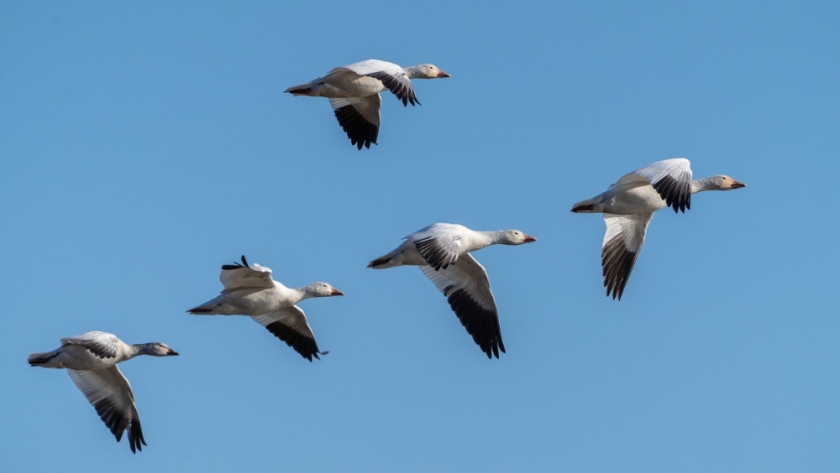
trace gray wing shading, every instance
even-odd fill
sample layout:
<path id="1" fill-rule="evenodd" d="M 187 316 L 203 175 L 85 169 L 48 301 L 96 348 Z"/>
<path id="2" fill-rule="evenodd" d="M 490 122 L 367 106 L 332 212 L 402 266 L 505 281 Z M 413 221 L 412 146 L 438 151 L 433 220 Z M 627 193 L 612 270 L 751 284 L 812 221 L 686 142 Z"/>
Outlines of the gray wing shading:
<path id="1" fill-rule="evenodd" d="M 381 71 L 365 74 L 364 75 L 380 80 L 384 86 L 394 94 L 406 107 L 409 102 L 413 105 L 421 103 L 417 99 L 411 82 L 406 73 L 401 69 L 397 71 Z"/>
<path id="2" fill-rule="evenodd" d="M 653 163 L 624 176 L 619 182 L 627 182 L 642 178 L 654 188 L 662 199 L 666 201 L 666 205 L 673 208 L 675 212 L 683 211 L 690 209 L 692 174 L 689 160 L 684 158 L 674 158 Z"/>
<path id="3" fill-rule="evenodd" d="M 450 306 L 474 341 L 489 358 L 499 357 L 499 351 L 505 353 L 496 305 L 485 269 L 469 254 L 465 254 L 455 263 L 444 269 L 436 270 L 428 266 L 420 266 L 421 270 L 447 298 Z"/>
<path id="4" fill-rule="evenodd" d="M 132 390 L 127 380 L 116 366 L 100 370 L 67 370 L 71 378 L 87 399 L 94 407 L 99 416 L 119 443 L 124 431 L 128 430 L 128 441 L 133 454 L 147 444 L 144 439 L 138 414 L 135 405 Z"/>
<path id="5" fill-rule="evenodd" d="M 103 359 L 111 359 L 116 358 L 118 351 L 118 347 L 121 342 L 115 335 L 103 332 L 94 331 L 61 339 L 62 345 L 77 345 L 82 346 L 95 355 Z"/>
<path id="6" fill-rule="evenodd" d="M 380 111 L 381 99 L 379 94 L 358 98 L 331 98 L 330 103 L 340 125 L 354 145 L 360 150 L 364 147 L 370 148 L 371 143 L 377 144 L 378 132 L 380 124 Z"/>
<path id="7" fill-rule="evenodd" d="M 460 235 L 452 232 L 436 232 L 432 231 L 427 233 L 421 232 L 413 236 L 413 241 L 419 253 L 425 260 L 435 271 L 446 268 L 457 261 L 461 252 L 462 244 Z"/>
<path id="8" fill-rule="evenodd" d="M 240 258 L 242 263 L 234 262 L 233 264 L 223 265 L 220 275 L 220 280 L 224 286 L 222 294 L 236 290 L 246 288 L 274 288 L 274 282 L 271 275 L 272 273 L 271 269 L 257 264 L 249 264 L 244 255 Z"/>
<path id="9" fill-rule="evenodd" d="M 409 102 L 413 105 L 421 103 L 416 98 L 414 90 L 409 78 L 403 69 L 397 65 L 389 62 L 378 60 L 367 60 L 336 68 L 331 71 L 349 70 L 359 75 L 374 78 L 382 82 L 383 86 L 396 95 L 398 99 L 402 101 L 406 107 Z"/>
<path id="10" fill-rule="evenodd" d="M 603 214 L 607 228 L 602 247 L 602 265 L 604 281 L 607 296 L 620 300 L 639 253 L 643 244 L 647 228 L 652 218 L 653 212 L 640 214 L 626 215 Z"/>
<path id="11" fill-rule="evenodd" d="M 268 314 L 252 317 L 255 321 L 263 326 L 271 333 L 291 347 L 302 356 L 311 362 L 313 358 L 320 359 L 319 354 L 328 354 L 319 350 L 313 333 L 302 310 L 296 306 L 291 306 Z"/>

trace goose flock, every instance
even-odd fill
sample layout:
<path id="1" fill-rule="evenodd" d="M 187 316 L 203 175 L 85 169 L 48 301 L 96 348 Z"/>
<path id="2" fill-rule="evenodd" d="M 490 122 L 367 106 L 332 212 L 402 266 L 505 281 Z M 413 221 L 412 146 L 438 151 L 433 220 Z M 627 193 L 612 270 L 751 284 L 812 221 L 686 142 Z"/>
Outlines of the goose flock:
<path id="1" fill-rule="evenodd" d="M 367 268 L 384 269 L 405 265 L 417 266 L 446 298 L 452 310 L 480 350 L 490 359 L 505 352 L 498 312 L 486 270 L 470 253 L 492 245 L 519 245 L 535 242 L 536 238 L 518 230 L 478 231 L 457 224 L 435 223 L 404 237 L 405 241 L 392 251 L 371 261 Z M 607 227 L 602 246 L 601 261 L 606 296 L 620 301 L 644 241 L 648 226 L 655 211 L 668 207 L 679 213 L 690 209 L 692 194 L 709 190 L 734 190 L 747 185 L 723 174 L 693 180 L 689 159 L 675 158 L 656 162 L 624 175 L 601 194 L 573 205 L 571 211 L 577 213 L 602 213 Z M 94 331 L 61 339 L 61 346 L 53 351 L 31 354 L 27 360 L 32 367 L 65 369 L 119 443 L 125 431 L 133 454 L 146 445 L 131 386 L 116 364 L 140 355 L 175 356 L 179 353 L 160 342 L 129 345 L 110 333 Z M 248 262 L 244 254 L 237 263 L 222 265 L 220 276 L 223 289 L 218 296 L 186 311 L 195 315 L 237 315 L 250 317 L 310 362 L 329 352 L 320 350 L 305 314 L 296 304 L 308 298 L 342 296 L 343 292 L 323 281 L 291 289 L 273 279 L 271 268 Z M 354 146 L 360 150 L 377 143 L 380 121 L 381 91 L 390 90 L 405 106 L 419 104 L 411 80 L 451 77 L 434 65 L 426 64 L 403 68 L 395 64 L 379 60 L 367 60 L 332 69 L 324 76 L 284 91 L 296 96 L 327 97 L 341 126 Z"/>

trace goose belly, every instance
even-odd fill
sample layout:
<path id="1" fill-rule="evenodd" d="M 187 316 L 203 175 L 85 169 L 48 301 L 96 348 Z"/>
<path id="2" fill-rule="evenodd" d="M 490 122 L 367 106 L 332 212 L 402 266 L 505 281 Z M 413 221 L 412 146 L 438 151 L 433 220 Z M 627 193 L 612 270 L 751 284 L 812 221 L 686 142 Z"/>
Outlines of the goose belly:
<path id="1" fill-rule="evenodd" d="M 608 197 L 605 201 L 605 207 L 604 212 L 619 215 L 631 215 L 635 214 L 655 211 L 665 207 L 666 203 L 652 187 L 648 185 L 627 190 Z"/>
<path id="2" fill-rule="evenodd" d="M 286 307 L 293 305 L 292 303 L 285 303 L 276 290 L 268 289 L 240 289 L 223 295 L 218 298 L 219 305 L 213 311 L 220 315 L 245 315 L 249 316 L 262 315 Z"/>
<path id="3" fill-rule="evenodd" d="M 122 360 L 120 356 L 113 358 L 101 358 L 79 345 L 66 345 L 61 348 L 61 352 L 54 360 L 58 367 L 76 370 L 97 370 L 109 368 Z"/>
<path id="4" fill-rule="evenodd" d="M 332 98 L 354 98 L 363 97 L 376 94 L 385 89 L 381 81 L 370 77 L 356 75 L 352 77 L 343 76 L 340 80 L 323 82 L 324 92 L 324 96 Z"/>

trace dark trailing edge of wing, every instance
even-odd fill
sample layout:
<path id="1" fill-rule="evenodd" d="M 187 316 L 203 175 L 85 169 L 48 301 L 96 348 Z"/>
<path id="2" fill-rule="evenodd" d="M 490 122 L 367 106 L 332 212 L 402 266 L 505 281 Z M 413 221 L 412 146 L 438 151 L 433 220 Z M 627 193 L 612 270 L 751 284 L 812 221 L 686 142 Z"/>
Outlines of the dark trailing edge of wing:
<path id="1" fill-rule="evenodd" d="M 320 359 L 318 354 L 325 354 L 328 352 L 320 352 L 314 339 L 305 336 L 280 322 L 274 322 L 267 325 L 266 329 L 311 362 L 313 358 Z"/>
<path id="2" fill-rule="evenodd" d="M 690 190 L 691 182 L 681 182 L 667 175 L 654 184 L 652 184 L 654 188 L 666 202 L 666 205 L 672 207 L 675 212 L 684 211 L 690 209 L 691 189 Z"/>
<path id="3" fill-rule="evenodd" d="M 499 359 L 499 351 L 505 353 L 498 316 L 495 312 L 482 307 L 463 289 L 453 289 L 455 286 L 448 286 L 443 291 L 452 309 L 458 317 L 462 324 L 478 346 L 491 360 L 493 356 Z"/>
<path id="4" fill-rule="evenodd" d="M 370 148 L 371 143 L 376 144 L 379 126 L 369 123 L 351 104 L 334 110 L 334 113 L 340 125 L 351 141 L 351 144 L 356 146 L 360 151 L 363 147 Z"/>
<path id="5" fill-rule="evenodd" d="M 106 397 L 96 404 L 94 406 L 98 415 L 115 437 L 118 443 L 120 442 L 124 431 L 128 428 L 128 442 L 133 454 L 138 450 L 142 451 L 142 445 L 146 445 L 143 435 L 141 425 L 139 419 L 128 419 L 125 414 Z"/>
<path id="6" fill-rule="evenodd" d="M 609 297 L 612 293 L 612 298 L 620 300 L 639 253 L 627 251 L 623 237 L 617 236 L 608 242 L 602 249 L 602 262 L 604 281 L 604 285 L 606 288 L 606 295 Z"/>
<path id="7" fill-rule="evenodd" d="M 407 86 L 400 80 L 384 72 L 376 72 L 367 76 L 380 80 L 387 89 L 388 89 L 399 98 L 406 107 L 409 102 L 413 105 L 421 103 L 417 99 L 413 89 Z"/>
<path id="8" fill-rule="evenodd" d="M 229 265 L 227 264 L 222 266 L 222 270 L 233 270 L 238 269 L 243 267 L 250 268 L 244 255 L 242 255 L 241 258 L 242 264 L 235 262 L 234 263 Z"/>

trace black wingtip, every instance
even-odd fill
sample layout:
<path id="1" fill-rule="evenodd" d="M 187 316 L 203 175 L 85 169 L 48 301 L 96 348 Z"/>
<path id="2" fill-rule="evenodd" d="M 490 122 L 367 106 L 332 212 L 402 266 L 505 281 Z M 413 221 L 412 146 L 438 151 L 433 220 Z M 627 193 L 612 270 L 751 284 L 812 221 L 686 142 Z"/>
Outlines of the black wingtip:
<path id="1" fill-rule="evenodd" d="M 450 293 L 449 291 L 454 286 L 447 286 L 443 291 L 452 309 L 458 317 L 464 327 L 484 354 L 488 355 L 488 359 L 499 358 L 499 350 L 505 353 L 497 312 L 479 306 L 464 289 L 456 289 Z"/>
<path id="2" fill-rule="evenodd" d="M 360 152 L 363 147 L 369 149 L 371 144 L 375 144 L 378 137 L 378 126 L 369 123 L 351 104 L 334 110 L 334 114 L 342 128 L 351 142 L 351 145 L 356 147 Z"/>
<path id="3" fill-rule="evenodd" d="M 320 360 L 319 354 L 327 354 L 319 350 L 314 339 L 304 336 L 290 327 L 285 325 L 281 322 L 277 321 L 264 326 L 269 332 L 289 346 L 304 358 L 311 362 L 313 361 L 313 357 Z"/>
<path id="4" fill-rule="evenodd" d="M 128 428 L 128 441 L 133 454 L 137 451 L 142 451 L 142 446 L 147 445 L 145 441 L 139 419 L 133 419 L 130 424 Z"/>
<path id="5" fill-rule="evenodd" d="M 222 270 L 235 270 L 243 267 L 250 268 L 244 255 L 241 256 L 241 262 L 243 263 L 235 262 L 232 264 L 226 264 L 222 266 Z"/>

